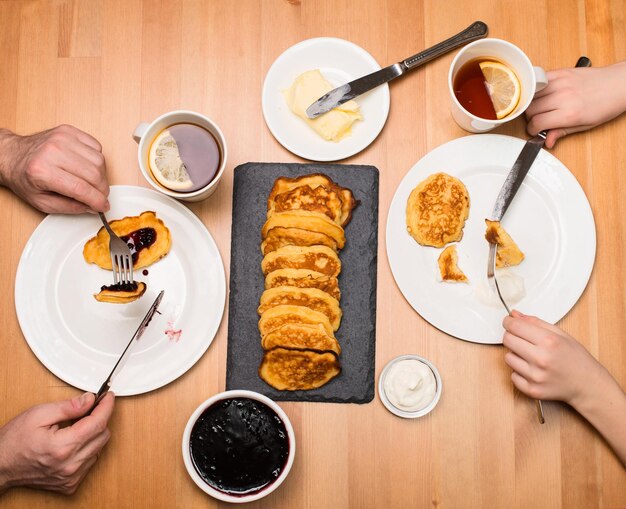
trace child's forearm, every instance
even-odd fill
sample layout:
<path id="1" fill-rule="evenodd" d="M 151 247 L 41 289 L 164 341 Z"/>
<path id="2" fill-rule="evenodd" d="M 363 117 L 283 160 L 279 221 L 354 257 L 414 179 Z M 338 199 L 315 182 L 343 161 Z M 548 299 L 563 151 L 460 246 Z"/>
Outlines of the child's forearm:
<path id="1" fill-rule="evenodd" d="M 603 374 L 589 389 L 586 393 L 579 398 L 571 402 L 571 405 L 599 431 L 613 449 L 622 463 L 626 468 L 626 395 L 617 382 L 605 369 Z"/>

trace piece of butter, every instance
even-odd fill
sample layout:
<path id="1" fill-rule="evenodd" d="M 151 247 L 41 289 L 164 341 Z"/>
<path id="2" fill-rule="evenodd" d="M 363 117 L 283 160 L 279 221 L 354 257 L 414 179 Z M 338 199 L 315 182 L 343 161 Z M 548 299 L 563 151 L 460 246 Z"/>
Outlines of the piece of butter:
<path id="1" fill-rule="evenodd" d="M 322 75 L 319 70 L 310 70 L 297 77 L 291 87 L 283 92 L 286 101 L 292 112 L 304 120 L 325 140 L 339 141 L 350 134 L 353 123 L 362 118 L 359 106 L 353 99 L 314 119 L 309 119 L 306 114 L 306 109 L 320 97 L 334 88 Z"/>

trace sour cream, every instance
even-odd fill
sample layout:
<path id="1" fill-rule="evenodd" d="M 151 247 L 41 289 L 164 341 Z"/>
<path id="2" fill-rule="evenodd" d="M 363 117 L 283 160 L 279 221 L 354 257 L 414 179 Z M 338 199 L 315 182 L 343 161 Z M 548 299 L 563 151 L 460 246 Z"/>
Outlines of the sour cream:
<path id="1" fill-rule="evenodd" d="M 437 390 L 437 385 L 434 373 L 426 364 L 416 359 L 402 359 L 392 364 L 385 375 L 383 383 L 383 389 L 387 398 L 392 405 L 405 412 L 414 412 L 422 409 L 429 405 L 435 397 Z"/>

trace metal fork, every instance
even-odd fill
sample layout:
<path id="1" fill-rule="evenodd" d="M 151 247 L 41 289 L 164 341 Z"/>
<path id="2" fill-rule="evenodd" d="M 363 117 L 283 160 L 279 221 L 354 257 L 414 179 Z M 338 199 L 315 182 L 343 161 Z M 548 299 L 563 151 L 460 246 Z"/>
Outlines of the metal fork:
<path id="1" fill-rule="evenodd" d="M 110 237 L 109 244 L 114 280 L 114 284 L 128 283 L 132 284 L 134 282 L 133 275 L 133 264 L 132 255 L 129 247 L 110 227 L 103 213 L 99 213 L 100 218 Z"/>
<path id="2" fill-rule="evenodd" d="M 496 260 L 497 244 L 490 244 L 489 251 L 487 275 L 489 283 L 492 287 L 495 287 L 496 292 L 508 315 L 512 315 L 510 309 L 503 297 L 500 290 L 495 273 L 496 271 Z M 545 419 L 541 400 L 535 400 L 538 420 L 541 424 L 545 424 Z"/>

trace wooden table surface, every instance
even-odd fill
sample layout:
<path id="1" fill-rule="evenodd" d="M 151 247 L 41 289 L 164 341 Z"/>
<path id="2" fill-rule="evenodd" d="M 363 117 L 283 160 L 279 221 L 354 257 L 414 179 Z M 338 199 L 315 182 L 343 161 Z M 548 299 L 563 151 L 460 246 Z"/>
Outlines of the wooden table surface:
<path id="1" fill-rule="evenodd" d="M 165 0 L 98 0 L 0 1 L 0 125 L 24 134 L 70 122 L 98 138 L 104 147 L 110 183 L 146 186 L 137 166 L 132 130 L 139 122 L 173 109 L 192 109 L 212 117 L 222 128 L 230 146 L 226 175 L 212 199 L 191 206 L 215 239 L 229 274 L 233 167 L 249 161 L 301 162 L 276 142 L 263 121 L 260 89 L 269 66 L 287 47 L 310 37 L 331 36 L 347 39 L 368 50 L 381 65 L 392 63 L 450 36 L 479 18 L 489 24 L 490 36 L 507 39 L 521 47 L 535 64 L 547 69 L 572 66 L 581 53 L 590 57 L 596 67 L 626 59 L 626 3 L 622 0 L 553 0 L 456 2 L 449 0 L 243 0 L 235 1 Z M 391 275 L 385 250 L 385 227 L 390 201 L 401 179 L 416 161 L 440 144 L 467 135 L 450 118 L 446 74 L 454 54 L 449 54 L 391 85 L 392 104 L 385 130 L 369 148 L 344 162 L 376 165 L 380 170 L 380 193 L 376 375 L 392 357 L 413 351 L 436 363 L 446 386 L 435 412 L 419 420 L 403 420 L 390 415 L 377 397 L 366 405 L 282 403 L 296 430 L 299 450 L 292 470 L 282 487 L 255 506 L 271 508 L 472 507 L 560 508 L 626 507 L 626 472 L 598 434 L 572 410 L 560 403 L 545 403 L 547 424 L 538 425 L 532 402 L 513 390 L 502 347 L 484 346 L 457 340 L 431 327 L 404 300 Z M 110 425 L 113 437 L 93 470 L 73 498 L 18 488 L 0 498 L 3 507 L 59 507 L 213 507 L 219 504 L 198 489 L 186 473 L 180 452 L 181 436 L 188 417 L 200 402 L 225 388 L 227 313 L 208 352 L 182 377 L 162 389 L 136 397 L 119 398 Z M 626 117 L 559 142 L 553 152 L 576 176 L 592 205 L 597 231 L 597 253 L 593 274 L 582 298 L 559 324 L 578 339 L 626 386 L 625 239 Z M 0 191 L 1 284 L 6 296 L 1 300 L 0 419 L 2 423 L 34 404 L 77 395 L 79 391 L 56 378 L 39 362 L 24 340 L 14 310 L 14 279 L 23 246 L 43 217 L 4 189 Z M 525 122 L 521 117 L 494 132 L 525 138 Z"/>

